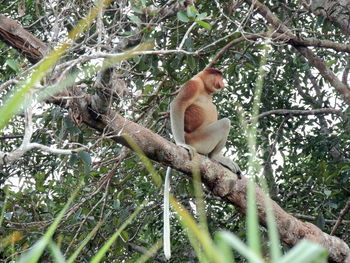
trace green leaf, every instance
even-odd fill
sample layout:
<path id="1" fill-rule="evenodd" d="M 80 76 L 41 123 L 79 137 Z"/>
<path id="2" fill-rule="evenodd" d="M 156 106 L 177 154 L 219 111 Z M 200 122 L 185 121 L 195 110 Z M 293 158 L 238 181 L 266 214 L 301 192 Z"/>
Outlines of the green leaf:
<path id="1" fill-rule="evenodd" d="M 92 161 L 89 153 L 84 151 L 78 153 L 79 156 L 82 160 L 84 164 L 84 173 L 86 174 L 90 173 L 91 169 L 91 165 Z"/>
<path id="2" fill-rule="evenodd" d="M 73 166 L 76 162 L 78 159 L 77 154 L 72 154 L 69 159 L 68 165 L 71 166 Z"/>
<path id="3" fill-rule="evenodd" d="M 195 70 L 196 66 L 195 59 L 194 60 L 193 56 L 188 56 L 187 59 L 187 63 L 192 70 Z"/>
<path id="4" fill-rule="evenodd" d="M 125 32 L 121 32 L 120 35 L 123 36 L 130 36 L 134 34 L 132 31 L 123 31 Z"/>
<path id="5" fill-rule="evenodd" d="M 134 6 L 130 9 L 133 9 L 131 10 L 138 14 L 142 14 L 141 15 L 144 13 L 143 10 L 137 7 Z"/>
<path id="6" fill-rule="evenodd" d="M 179 11 L 178 13 L 177 11 L 177 18 L 181 21 L 187 23 L 185 22 L 189 22 L 189 18 L 187 16 L 183 11 Z"/>
<path id="7" fill-rule="evenodd" d="M 195 6 L 193 5 L 189 6 L 187 8 L 187 16 L 190 17 L 196 17 L 198 13 L 198 12 Z"/>
<path id="8" fill-rule="evenodd" d="M 123 238 L 123 240 L 128 241 L 130 237 L 129 236 L 128 232 L 127 231 L 123 231 L 122 230 L 121 235 Z"/>
<path id="9" fill-rule="evenodd" d="M 187 50 L 192 51 L 194 46 L 194 42 L 193 42 L 191 37 L 187 38 L 185 42 L 185 46 Z"/>
<path id="10" fill-rule="evenodd" d="M 18 64 L 15 60 L 11 59 L 7 59 L 5 63 L 12 69 L 17 73 L 20 71 L 18 65 Z"/>
<path id="11" fill-rule="evenodd" d="M 294 247 L 281 259 L 280 263 L 289 263 L 300 262 L 307 263 L 311 262 L 326 263 L 327 261 L 327 254 L 326 250 L 319 245 L 316 244 L 306 240 L 303 240 Z"/>
<path id="12" fill-rule="evenodd" d="M 250 69 L 254 70 L 256 67 L 251 63 L 247 62 L 246 64 L 245 62 L 245 66 Z"/>
<path id="13" fill-rule="evenodd" d="M 91 162 L 92 164 L 91 158 L 88 152 L 82 151 L 83 152 L 79 152 L 78 154 L 85 164 L 91 165 Z"/>
<path id="14" fill-rule="evenodd" d="M 222 231 L 217 234 L 218 238 L 233 248 L 251 263 L 262 263 L 265 261 L 259 257 L 252 249 L 247 246 L 236 236 L 229 232 L 225 231 Z"/>
<path id="15" fill-rule="evenodd" d="M 322 213 L 321 213 L 317 215 L 316 220 L 316 224 L 320 229 L 324 229 L 325 227 L 325 219 Z"/>
<path id="16" fill-rule="evenodd" d="M 115 200 L 114 200 L 113 204 L 113 208 L 117 210 L 118 209 L 120 208 L 120 201 L 121 200 L 117 199 Z"/>
<path id="17" fill-rule="evenodd" d="M 332 191 L 328 190 L 324 190 L 324 194 L 328 197 L 331 195 Z"/>
<path id="18" fill-rule="evenodd" d="M 195 22 L 204 28 L 208 30 L 211 30 L 211 25 L 203 21 L 195 21 Z"/>
<path id="19" fill-rule="evenodd" d="M 332 59 L 334 60 L 330 60 L 326 62 L 326 65 L 329 67 L 336 63 L 338 60 L 336 59 Z"/>
<path id="20" fill-rule="evenodd" d="M 142 22 L 138 16 L 132 15 L 128 17 L 130 18 L 129 19 L 133 22 L 137 24 L 141 24 Z"/>
<path id="21" fill-rule="evenodd" d="M 197 20 L 201 20 L 207 17 L 207 13 L 205 12 L 198 14 L 196 18 Z"/>

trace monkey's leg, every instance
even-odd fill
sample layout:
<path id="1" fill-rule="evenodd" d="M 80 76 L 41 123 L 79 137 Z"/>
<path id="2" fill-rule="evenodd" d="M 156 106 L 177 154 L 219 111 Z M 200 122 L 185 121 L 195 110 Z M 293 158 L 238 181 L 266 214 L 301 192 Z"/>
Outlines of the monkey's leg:
<path id="1" fill-rule="evenodd" d="M 222 150 L 225 145 L 229 133 L 230 127 L 230 122 L 226 117 L 213 123 L 196 130 L 194 132 L 185 135 L 186 143 L 190 145 L 196 149 L 198 153 L 205 154 L 214 155 L 218 153 Z"/>
<path id="2" fill-rule="evenodd" d="M 231 159 L 227 157 L 225 157 L 221 154 L 218 154 L 211 157 L 210 157 L 211 159 L 216 161 L 220 163 L 224 166 L 231 170 L 232 172 L 236 173 L 239 179 L 243 178 L 242 177 L 242 173 L 240 168 L 236 162 L 235 162 Z"/>
<path id="3" fill-rule="evenodd" d="M 241 172 L 239 166 L 229 158 L 222 156 L 221 151 L 225 146 L 230 129 L 230 121 L 226 117 L 211 124 L 201 128 L 190 134 L 186 135 L 186 142 L 192 146 L 196 149 L 198 153 L 204 154 L 208 154 L 208 157 L 220 163 L 238 175 L 239 179 Z"/>

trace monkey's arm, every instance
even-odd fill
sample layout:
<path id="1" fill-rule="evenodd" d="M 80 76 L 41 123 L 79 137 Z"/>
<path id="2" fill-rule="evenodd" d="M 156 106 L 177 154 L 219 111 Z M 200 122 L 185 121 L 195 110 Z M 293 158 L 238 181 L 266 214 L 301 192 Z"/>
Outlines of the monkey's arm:
<path id="1" fill-rule="evenodd" d="M 174 139 L 177 145 L 178 144 L 185 144 L 184 127 L 184 114 L 186 109 L 183 104 L 182 106 L 180 101 L 175 100 L 171 102 L 170 107 L 170 112 L 171 128 Z"/>
<path id="2" fill-rule="evenodd" d="M 170 116 L 172 133 L 176 144 L 188 150 L 191 157 L 192 159 L 196 152 L 195 148 L 187 144 L 186 144 L 185 140 L 184 131 L 184 114 L 185 110 L 178 102 L 174 101 L 170 104 Z"/>
<path id="3" fill-rule="evenodd" d="M 174 139 L 176 144 L 188 150 L 190 154 L 191 158 L 193 157 L 196 152 L 195 148 L 189 145 L 185 142 L 184 120 L 185 112 L 188 106 L 190 106 L 195 100 L 198 95 L 199 91 L 198 85 L 197 81 L 193 80 L 189 80 L 181 89 L 179 93 L 175 99 L 170 103 L 170 112 L 171 128 Z"/>

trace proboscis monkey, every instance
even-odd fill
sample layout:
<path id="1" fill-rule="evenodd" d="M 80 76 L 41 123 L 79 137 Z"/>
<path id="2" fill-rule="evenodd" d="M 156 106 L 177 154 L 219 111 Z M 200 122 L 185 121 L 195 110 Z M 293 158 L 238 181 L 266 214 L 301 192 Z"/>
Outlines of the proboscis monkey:
<path id="1" fill-rule="evenodd" d="M 225 146 L 230 129 L 230 120 L 226 118 L 218 120 L 218 116 L 216 107 L 212 101 L 212 95 L 218 91 L 224 88 L 222 76 L 222 72 L 213 68 L 207 68 L 193 77 L 183 85 L 178 94 L 170 104 L 170 113 L 171 127 L 174 139 L 177 145 L 181 146 L 188 150 L 192 159 L 196 152 L 206 155 L 213 160 L 217 161 L 237 174 L 238 178 L 241 178 L 241 172 L 239 166 L 229 158 L 222 156 L 221 151 Z M 167 259 L 171 258 L 170 241 L 169 197 L 170 177 L 171 170 L 169 166 L 166 173 L 164 192 L 164 231 L 163 235 L 164 241 L 164 254 Z"/>

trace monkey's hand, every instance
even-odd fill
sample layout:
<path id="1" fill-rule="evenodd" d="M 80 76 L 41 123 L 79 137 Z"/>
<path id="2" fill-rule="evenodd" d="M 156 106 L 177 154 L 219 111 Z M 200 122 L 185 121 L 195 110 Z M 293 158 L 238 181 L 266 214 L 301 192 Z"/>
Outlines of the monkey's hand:
<path id="1" fill-rule="evenodd" d="M 242 173 L 240 168 L 237 163 L 236 163 L 232 160 L 229 158 L 219 155 L 215 155 L 210 158 L 218 162 L 229 169 L 230 170 L 237 175 L 240 180 L 242 177 Z"/>
<path id="2" fill-rule="evenodd" d="M 191 161 L 193 159 L 196 152 L 197 152 L 195 148 L 187 144 L 183 143 L 176 143 L 177 145 L 182 147 L 186 149 L 189 153 Z"/>

